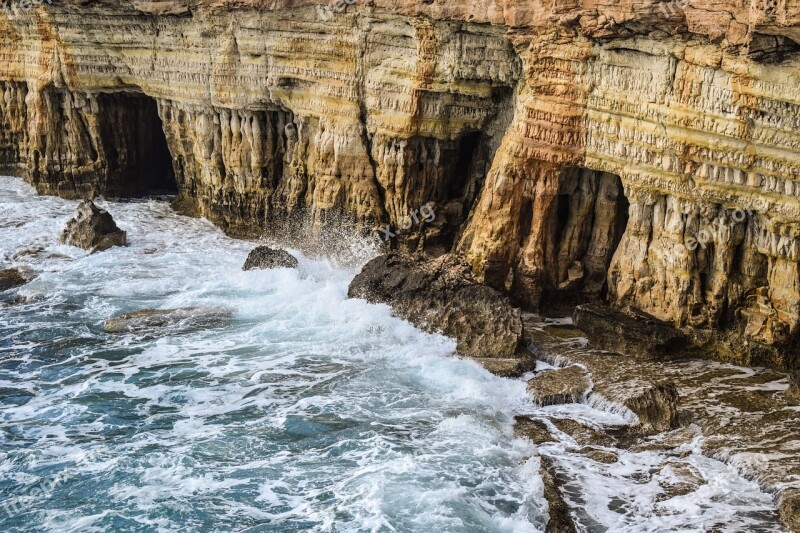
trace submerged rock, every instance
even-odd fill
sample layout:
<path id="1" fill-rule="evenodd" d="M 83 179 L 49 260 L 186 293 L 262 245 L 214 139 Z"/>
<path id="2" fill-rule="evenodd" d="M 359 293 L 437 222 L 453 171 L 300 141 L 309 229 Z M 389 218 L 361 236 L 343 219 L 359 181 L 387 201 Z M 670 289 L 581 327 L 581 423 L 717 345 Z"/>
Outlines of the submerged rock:
<path id="1" fill-rule="evenodd" d="M 532 398 L 537 404 L 544 406 L 578 402 L 590 390 L 591 382 L 585 370 L 578 366 L 574 365 L 563 368 L 541 372 L 528 381 L 527 389 Z"/>
<path id="2" fill-rule="evenodd" d="M 520 348 L 522 336 L 522 322 L 520 310 L 513 307 L 507 299 L 494 289 L 477 283 L 472 276 L 470 266 L 460 258 L 449 254 L 425 263 L 393 252 L 371 260 L 349 286 L 349 297 L 366 299 L 371 302 L 389 304 L 397 315 L 412 322 L 424 330 L 453 337 L 458 342 L 458 351 L 464 355 L 477 358 L 515 358 Z"/>
<path id="3" fill-rule="evenodd" d="M 146 332 L 151 330 L 174 327 L 183 330 L 208 328 L 223 324 L 233 316 L 233 310 L 225 308 L 193 307 L 163 310 L 146 309 L 121 315 L 104 322 L 104 330 L 108 333 L 127 333 Z"/>
<path id="4" fill-rule="evenodd" d="M 15 268 L 0 270 L 0 292 L 16 288 L 23 285 L 29 281 L 28 277 L 24 275 L 21 271 Z"/>
<path id="5" fill-rule="evenodd" d="M 90 200 L 85 200 L 79 205 L 76 217 L 69 221 L 61 236 L 61 242 L 67 244 L 87 250 L 91 253 L 103 251 L 115 246 L 125 246 L 127 242 L 127 234 L 118 228 L 111 215 L 106 211 L 98 207 Z"/>
<path id="6" fill-rule="evenodd" d="M 632 312 L 628 313 L 597 305 L 581 305 L 576 308 L 574 314 L 574 324 L 598 347 L 605 350 L 639 358 L 652 359 L 686 357 L 692 354 L 693 349 L 691 340 L 672 325 L 640 312 Z"/>
<path id="7" fill-rule="evenodd" d="M 289 253 L 284 250 L 278 249 L 273 249 L 266 246 L 259 246 L 250 252 L 242 269 L 246 271 L 259 269 L 294 268 L 298 268 L 298 260 Z"/>

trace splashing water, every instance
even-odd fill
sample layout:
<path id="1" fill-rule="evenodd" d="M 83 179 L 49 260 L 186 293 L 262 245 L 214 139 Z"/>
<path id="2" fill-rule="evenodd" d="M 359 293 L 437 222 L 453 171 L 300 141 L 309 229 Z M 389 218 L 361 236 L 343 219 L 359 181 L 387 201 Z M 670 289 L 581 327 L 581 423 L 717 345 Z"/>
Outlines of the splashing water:
<path id="1" fill-rule="evenodd" d="M 240 268 L 253 244 L 228 238 L 208 222 L 175 215 L 165 201 L 105 202 L 120 227 L 128 232 L 130 246 L 92 255 L 58 243 L 58 235 L 78 203 L 35 195 L 30 187 L 16 178 L 0 178 L 0 257 L 3 265 L 29 269 L 37 276 L 31 282 L 0 302 L 0 531 L 542 531 L 547 515 L 536 447 L 512 434 L 515 413 L 534 413 L 522 381 L 496 378 L 474 363 L 454 357 L 454 341 L 423 333 L 391 315 L 388 308 L 345 297 L 355 270 L 293 252 L 300 260 L 300 269 L 244 272 Z M 582 506 L 591 530 L 661 531 L 704 522 L 722 489 L 740 495 L 742 509 L 769 508 L 771 500 L 723 464 L 693 455 L 698 470 L 719 476 L 725 487 L 698 495 L 682 509 L 674 500 L 668 512 L 653 513 L 659 491 L 636 481 L 635 472 L 652 470 L 667 459 L 656 454 L 621 454 L 621 462 L 605 470 L 572 451 L 568 444 L 556 443 L 547 449 L 569 482 L 570 502 Z M 205 329 L 170 329 L 134 334 L 106 334 L 101 323 L 114 315 L 147 308 L 200 307 L 234 309 L 230 322 Z M 567 414 L 588 417 L 599 424 L 614 416 L 583 405 Z M 715 524 L 738 524 L 722 515 L 740 509 L 733 499 L 711 517 Z"/>

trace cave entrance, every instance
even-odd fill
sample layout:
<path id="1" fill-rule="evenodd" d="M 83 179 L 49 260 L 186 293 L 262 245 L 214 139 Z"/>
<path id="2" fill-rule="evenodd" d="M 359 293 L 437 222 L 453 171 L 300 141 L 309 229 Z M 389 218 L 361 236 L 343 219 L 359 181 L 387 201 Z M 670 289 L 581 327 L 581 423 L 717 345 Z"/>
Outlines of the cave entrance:
<path id="1" fill-rule="evenodd" d="M 610 264 L 627 226 L 629 205 L 620 176 L 584 168 L 573 167 L 565 170 L 559 178 L 558 198 L 553 215 L 554 256 L 552 263 L 556 266 L 551 274 L 552 288 L 545 297 L 550 303 L 570 306 L 581 302 L 605 299 L 608 290 L 607 277 Z"/>
<path id="2" fill-rule="evenodd" d="M 171 156 L 156 100 L 144 94 L 123 92 L 102 94 L 97 97 L 100 140 L 106 162 L 106 194 L 119 197 L 129 197 L 148 196 L 156 194 L 176 194 L 178 190 Z"/>

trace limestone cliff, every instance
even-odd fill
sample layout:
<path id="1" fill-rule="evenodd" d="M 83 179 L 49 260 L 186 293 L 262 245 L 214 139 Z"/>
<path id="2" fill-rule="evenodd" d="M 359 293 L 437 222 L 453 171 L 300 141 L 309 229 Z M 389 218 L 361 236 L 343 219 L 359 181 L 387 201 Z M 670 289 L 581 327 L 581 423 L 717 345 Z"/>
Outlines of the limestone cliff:
<path id="1" fill-rule="evenodd" d="M 337 9 L 308 0 L 197 0 L 131 1 L 51 0 L 27 10 L 12 8 L 0 15 L 0 166 L 25 175 L 41 192 L 77 198 L 97 194 L 128 195 L 155 188 L 176 186 L 181 208 L 206 217 L 238 235 L 322 230 L 348 220 L 367 228 L 389 224 L 397 245 L 434 254 L 455 250 L 467 258 L 478 280 L 507 291 L 527 307 L 601 299 L 621 308 L 636 308 L 685 329 L 723 358 L 795 369 L 800 335 L 800 35 L 800 1 L 727 1 L 495 0 L 373 0 Z M 416 217 L 423 205 L 435 207 L 435 221 Z"/>

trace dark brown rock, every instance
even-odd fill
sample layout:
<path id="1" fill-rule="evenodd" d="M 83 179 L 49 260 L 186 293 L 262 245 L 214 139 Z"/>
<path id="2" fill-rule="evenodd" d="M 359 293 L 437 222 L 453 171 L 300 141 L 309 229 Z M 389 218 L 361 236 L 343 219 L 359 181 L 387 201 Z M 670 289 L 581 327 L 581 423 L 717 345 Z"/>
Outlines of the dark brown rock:
<path id="1" fill-rule="evenodd" d="M 29 280 L 22 272 L 17 269 L 13 268 L 9 269 L 0 270 L 0 292 L 16 288 L 28 282 Z"/>
<path id="2" fill-rule="evenodd" d="M 85 200 L 79 205 L 76 217 L 69 221 L 61 236 L 61 242 L 67 244 L 87 250 L 92 253 L 106 250 L 114 246 L 125 246 L 127 242 L 127 234 L 118 228 L 111 215 L 106 211 L 97 207 L 91 200 Z"/>
<path id="3" fill-rule="evenodd" d="M 371 302 L 390 304 L 397 315 L 412 322 L 426 331 L 440 333 L 455 338 L 458 343 L 458 351 L 464 355 L 477 358 L 513 358 L 518 355 L 522 337 L 522 323 L 520 310 L 512 306 L 509 300 L 493 289 L 477 283 L 472 276 L 469 266 L 459 257 L 447 255 L 423 263 L 402 255 L 393 253 L 371 260 L 349 286 L 350 298 L 364 298 Z"/>
<path id="4" fill-rule="evenodd" d="M 692 356 L 693 348 L 691 340 L 674 326 L 641 312 L 633 311 L 625 312 L 602 306 L 589 304 L 576 307 L 574 314 L 574 323 L 589 339 L 596 347 L 625 355 L 647 359 L 662 359 Z"/>
<path id="5" fill-rule="evenodd" d="M 284 250 L 278 249 L 274 249 L 264 246 L 260 246 L 251 251 L 243 267 L 245 271 L 261 269 L 290 268 L 298 268 L 298 260 L 293 256 Z"/>

